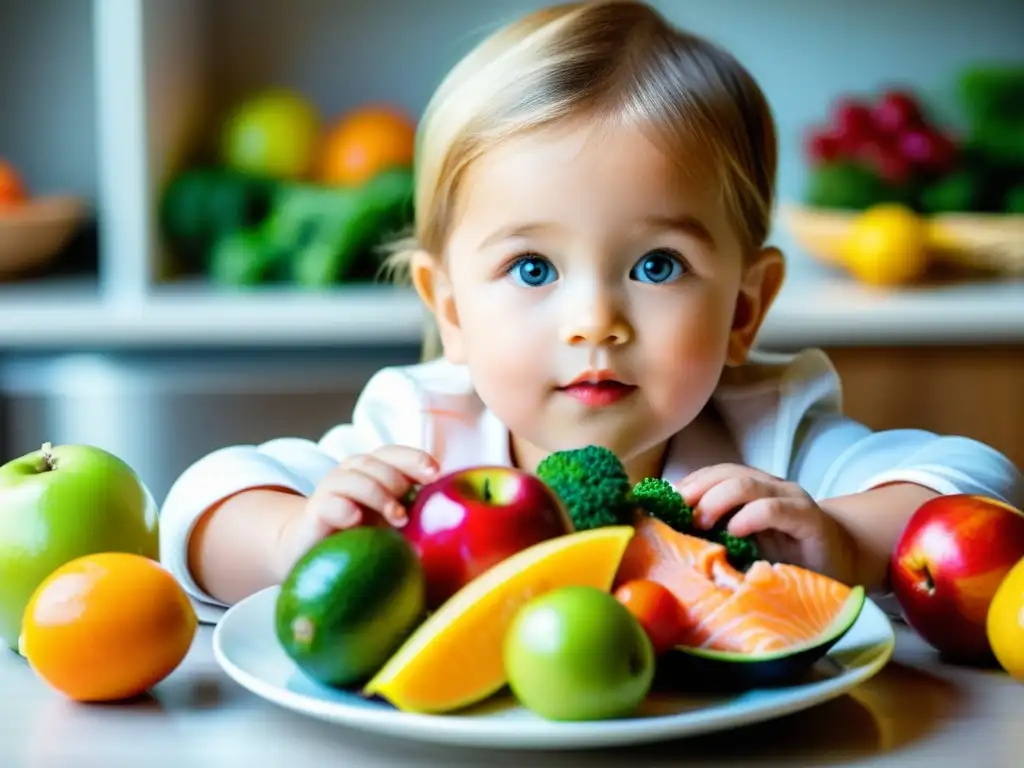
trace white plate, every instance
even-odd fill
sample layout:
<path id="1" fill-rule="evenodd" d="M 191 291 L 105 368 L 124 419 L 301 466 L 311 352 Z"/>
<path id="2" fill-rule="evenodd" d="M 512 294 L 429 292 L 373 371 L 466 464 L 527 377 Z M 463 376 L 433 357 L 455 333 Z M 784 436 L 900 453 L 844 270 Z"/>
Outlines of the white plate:
<path id="1" fill-rule="evenodd" d="M 215 658 L 228 675 L 245 688 L 274 704 L 318 719 L 387 736 L 455 745 L 500 748 L 572 749 L 668 740 L 754 723 L 805 709 L 838 697 L 879 672 L 891 657 L 895 642 L 892 624 L 876 604 L 867 599 L 857 622 L 817 667 L 812 681 L 782 689 L 749 691 L 735 695 L 708 697 L 651 697 L 640 713 L 633 718 L 592 722 L 554 722 L 545 720 L 518 706 L 510 696 L 496 696 L 479 706 L 455 715 L 424 715 L 403 713 L 380 701 L 317 684 L 302 673 L 277 643 L 272 622 L 278 587 L 272 587 L 243 600 L 226 612 L 212 635 Z"/>

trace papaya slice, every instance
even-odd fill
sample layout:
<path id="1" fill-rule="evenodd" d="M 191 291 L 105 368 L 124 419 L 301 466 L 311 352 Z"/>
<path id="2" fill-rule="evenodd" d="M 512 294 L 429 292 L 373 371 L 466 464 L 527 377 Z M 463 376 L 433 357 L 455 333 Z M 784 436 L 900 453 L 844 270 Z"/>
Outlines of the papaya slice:
<path id="1" fill-rule="evenodd" d="M 365 695 L 383 698 L 401 711 L 438 714 L 460 709 L 490 697 L 507 683 L 502 650 L 506 633 L 517 611 L 530 600 L 555 589 L 570 586 L 589 586 L 609 592 L 624 552 L 635 531 L 632 526 L 610 526 L 567 534 L 535 544 L 504 560 L 462 588 L 419 626 L 362 690 Z"/>

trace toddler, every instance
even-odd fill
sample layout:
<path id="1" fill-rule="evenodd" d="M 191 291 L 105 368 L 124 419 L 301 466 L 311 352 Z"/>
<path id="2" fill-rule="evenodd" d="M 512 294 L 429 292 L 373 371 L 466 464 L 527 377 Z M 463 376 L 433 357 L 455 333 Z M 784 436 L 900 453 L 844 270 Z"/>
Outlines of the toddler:
<path id="1" fill-rule="evenodd" d="M 549 452 L 598 443 L 620 456 L 632 480 L 658 475 L 677 485 L 703 527 L 732 512 L 728 530 L 739 537 L 755 533 L 764 555 L 876 590 L 886 590 L 888 556 L 910 514 L 938 494 L 979 493 L 1022 506 L 1024 486 L 1019 470 L 996 451 L 973 440 L 912 429 L 876 432 L 843 416 L 838 378 L 825 355 L 814 349 L 792 356 L 755 355 L 751 347 L 784 277 L 784 256 L 766 244 L 773 210 L 777 152 L 775 126 L 765 98 L 750 74 L 731 55 L 700 37 L 674 28 L 646 4 L 625 1 L 566 4 L 535 12 L 490 36 L 452 70 L 434 95 L 421 122 L 417 155 L 414 236 L 392 252 L 388 266 L 399 279 L 409 279 L 432 317 L 424 363 L 383 369 L 369 380 L 348 423 L 330 428 L 318 443 L 292 437 L 220 449 L 198 460 L 176 481 L 162 508 L 162 559 L 195 600 L 204 620 L 215 620 L 225 607 L 282 579 L 297 559 L 321 538 L 375 517 L 402 527 L 406 512 L 399 500 L 411 486 L 474 463 L 512 465 L 531 472 Z"/>

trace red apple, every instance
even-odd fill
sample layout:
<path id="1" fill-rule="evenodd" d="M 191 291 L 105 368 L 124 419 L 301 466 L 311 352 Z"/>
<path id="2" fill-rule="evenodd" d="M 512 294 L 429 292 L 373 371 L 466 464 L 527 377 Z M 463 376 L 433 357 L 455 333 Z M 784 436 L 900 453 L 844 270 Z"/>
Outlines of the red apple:
<path id="1" fill-rule="evenodd" d="M 1024 555 L 1024 513 L 997 500 L 973 495 L 962 494 L 937 497 L 923 504 L 910 519 L 892 555 L 890 567 L 892 589 L 908 624 L 931 645 L 953 661 L 978 662 L 990 656 L 990 647 L 986 631 L 986 618 L 989 605 L 1004 576 Z"/>
<path id="2" fill-rule="evenodd" d="M 402 530 L 416 549 L 425 570 L 429 606 L 435 609 L 466 584 L 493 566 L 521 550 L 545 540 L 572 532 L 573 526 L 559 499 L 544 482 L 532 475 L 514 468 L 499 466 L 479 466 L 452 472 L 420 488 L 409 511 L 409 521 Z"/>

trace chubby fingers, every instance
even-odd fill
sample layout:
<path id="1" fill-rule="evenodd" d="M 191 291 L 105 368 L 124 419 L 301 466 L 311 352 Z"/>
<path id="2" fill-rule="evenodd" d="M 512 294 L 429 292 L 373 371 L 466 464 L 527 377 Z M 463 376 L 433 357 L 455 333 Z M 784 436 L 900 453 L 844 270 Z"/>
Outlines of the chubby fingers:
<path id="1" fill-rule="evenodd" d="M 821 513 L 812 501 L 797 497 L 781 496 L 782 497 L 761 498 L 746 504 L 729 522 L 727 532 L 739 537 L 743 537 L 769 530 L 781 532 L 799 540 L 805 540 L 815 535 L 819 530 Z"/>
<path id="2" fill-rule="evenodd" d="M 694 506 L 709 489 L 727 479 L 743 477 L 755 478 L 767 482 L 782 482 L 780 478 L 757 469 L 738 464 L 724 463 L 701 468 L 690 473 L 681 481 L 677 485 L 677 489 L 689 505 Z"/>
<path id="3" fill-rule="evenodd" d="M 317 492 L 319 499 L 315 512 L 331 524 L 340 528 L 351 527 L 363 521 L 364 510 L 375 512 L 396 528 L 407 523 L 406 511 L 399 500 L 414 484 L 430 482 L 437 474 L 437 465 L 433 458 L 421 451 L 403 446 L 386 446 L 371 454 L 362 454 L 348 458 L 322 480 Z"/>
<path id="4" fill-rule="evenodd" d="M 348 462 L 343 462 L 342 466 L 352 462 L 358 462 L 367 457 L 375 459 L 379 462 L 398 470 L 410 481 L 424 484 L 436 479 L 439 470 L 439 466 L 435 458 L 425 451 L 408 446 L 400 445 L 385 445 L 366 455 L 352 457 Z M 403 495 L 412 483 L 408 483 L 399 493 Z"/>
<path id="5" fill-rule="evenodd" d="M 711 486 L 699 496 L 695 496 L 696 503 L 692 505 L 694 516 L 694 522 L 697 527 L 706 529 L 714 527 L 723 517 L 747 505 L 762 499 L 782 496 L 783 490 L 777 483 L 750 476 L 740 476 L 723 479 Z"/>

